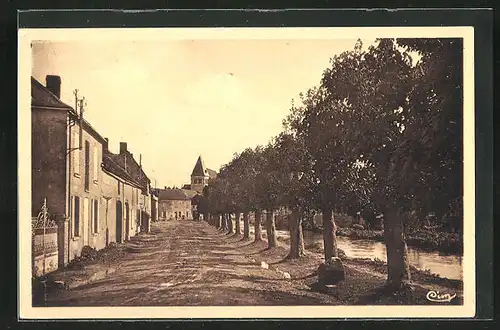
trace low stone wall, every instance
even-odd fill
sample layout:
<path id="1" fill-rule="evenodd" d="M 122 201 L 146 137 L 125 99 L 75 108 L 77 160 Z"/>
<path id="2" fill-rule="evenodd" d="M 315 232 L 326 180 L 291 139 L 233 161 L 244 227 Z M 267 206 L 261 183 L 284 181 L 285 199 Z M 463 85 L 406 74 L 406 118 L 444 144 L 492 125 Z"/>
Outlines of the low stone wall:
<path id="1" fill-rule="evenodd" d="M 58 245 L 57 228 L 49 228 L 48 230 L 47 228 L 44 236 L 43 229 L 36 229 L 35 234 L 33 238 L 32 253 L 34 258 L 34 275 L 39 276 L 52 272 L 58 268 Z M 44 270 L 44 254 L 45 256 L 45 273 Z"/>

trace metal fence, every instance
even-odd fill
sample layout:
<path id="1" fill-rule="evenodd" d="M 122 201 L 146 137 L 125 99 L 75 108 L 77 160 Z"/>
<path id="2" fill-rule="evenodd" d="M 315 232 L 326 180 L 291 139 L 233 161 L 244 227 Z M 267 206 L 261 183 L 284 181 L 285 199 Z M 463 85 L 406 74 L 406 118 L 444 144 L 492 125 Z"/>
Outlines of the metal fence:
<path id="1" fill-rule="evenodd" d="M 32 218 L 32 267 L 33 275 L 36 276 L 44 275 L 58 268 L 58 251 L 57 224 L 50 216 L 48 211 L 46 199 L 44 199 L 40 212 L 38 213 L 37 217 Z"/>

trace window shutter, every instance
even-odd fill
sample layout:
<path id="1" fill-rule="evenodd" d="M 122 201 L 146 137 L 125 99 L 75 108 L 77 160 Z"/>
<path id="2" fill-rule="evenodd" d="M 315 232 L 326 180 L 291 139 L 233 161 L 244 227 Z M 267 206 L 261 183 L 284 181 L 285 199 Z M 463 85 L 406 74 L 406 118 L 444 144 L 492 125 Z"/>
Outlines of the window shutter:
<path id="1" fill-rule="evenodd" d="M 80 150 L 78 149 L 79 147 L 79 135 L 77 131 L 74 131 L 73 134 L 73 146 L 71 146 L 75 149 L 71 152 L 73 152 L 73 165 L 74 165 L 73 169 L 74 173 L 79 173 L 80 171 Z"/>
<path id="2" fill-rule="evenodd" d="M 94 212 L 94 233 L 98 233 L 99 231 L 99 207 L 98 200 L 94 200 L 93 212 Z"/>
<path id="3" fill-rule="evenodd" d="M 90 173 L 90 145 L 89 141 L 85 141 L 85 176 L 84 180 L 85 188 L 88 192 L 89 188 L 89 187 L 90 177 L 89 179 Z"/>
<path id="4" fill-rule="evenodd" d="M 97 181 L 98 179 L 98 151 L 97 146 L 94 146 L 93 149 L 93 179 Z"/>
<path id="5" fill-rule="evenodd" d="M 79 236 L 80 218 L 80 208 L 79 197 L 76 196 L 73 198 L 74 202 L 74 213 L 73 230 L 74 236 Z"/>

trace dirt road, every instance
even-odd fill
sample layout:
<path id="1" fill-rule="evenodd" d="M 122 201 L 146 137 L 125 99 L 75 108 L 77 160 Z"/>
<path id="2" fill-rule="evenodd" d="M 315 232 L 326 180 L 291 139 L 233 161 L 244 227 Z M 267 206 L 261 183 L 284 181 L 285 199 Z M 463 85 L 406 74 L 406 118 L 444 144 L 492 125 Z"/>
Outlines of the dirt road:
<path id="1" fill-rule="evenodd" d="M 338 299 L 333 296 L 311 291 L 304 283 L 283 278 L 283 274 L 271 269 L 262 268 L 260 262 L 251 256 L 264 250 L 263 242 L 241 241 L 240 237 L 235 237 L 218 231 L 206 223 L 187 220 L 155 223 L 151 235 L 142 235 L 132 242 L 126 243 L 128 251 L 123 259 L 113 266 L 117 270 L 104 279 L 67 291 L 62 291 L 48 298 L 48 306 L 191 306 L 214 305 L 307 305 L 338 304 Z"/>

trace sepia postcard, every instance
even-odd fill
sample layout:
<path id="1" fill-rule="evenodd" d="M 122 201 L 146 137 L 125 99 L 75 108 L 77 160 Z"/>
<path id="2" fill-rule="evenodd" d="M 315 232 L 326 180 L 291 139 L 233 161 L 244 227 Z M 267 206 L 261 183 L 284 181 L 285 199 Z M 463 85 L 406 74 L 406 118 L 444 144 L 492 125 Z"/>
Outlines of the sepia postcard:
<path id="1" fill-rule="evenodd" d="M 259 318 L 458 318 L 475 316 L 474 28 L 470 27 L 353 27 L 345 28 L 155 28 L 19 29 L 18 119 L 19 181 L 19 306 L 21 319 L 166 319 Z"/>

